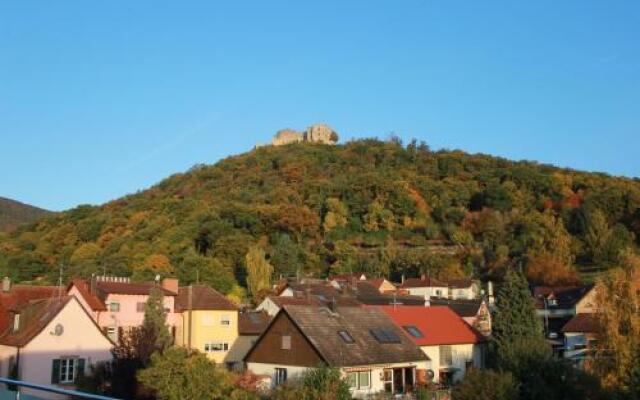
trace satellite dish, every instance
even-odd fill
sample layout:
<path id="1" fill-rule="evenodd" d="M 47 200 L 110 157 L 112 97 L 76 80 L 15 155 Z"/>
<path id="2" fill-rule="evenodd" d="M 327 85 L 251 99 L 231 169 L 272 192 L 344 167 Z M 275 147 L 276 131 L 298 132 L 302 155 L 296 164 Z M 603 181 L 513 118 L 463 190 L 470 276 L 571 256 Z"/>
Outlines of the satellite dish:
<path id="1" fill-rule="evenodd" d="M 426 373 L 427 373 L 427 376 L 431 382 L 434 379 L 435 375 L 434 371 L 432 369 L 428 369 Z"/>
<path id="2" fill-rule="evenodd" d="M 54 330 L 50 333 L 55 336 L 60 336 L 63 334 L 64 330 L 64 328 L 62 324 L 57 324 L 54 328 Z"/>

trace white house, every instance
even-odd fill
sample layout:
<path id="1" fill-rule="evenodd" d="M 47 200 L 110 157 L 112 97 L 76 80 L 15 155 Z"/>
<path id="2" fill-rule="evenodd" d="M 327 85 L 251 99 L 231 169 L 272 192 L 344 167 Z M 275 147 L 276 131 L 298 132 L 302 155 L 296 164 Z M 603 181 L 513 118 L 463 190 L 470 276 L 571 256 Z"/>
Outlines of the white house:
<path id="1" fill-rule="evenodd" d="M 463 378 L 467 370 L 471 367 L 476 367 L 480 368 L 484 366 L 484 346 L 485 338 L 448 307 L 442 306 L 434 306 L 426 307 L 397 305 L 399 306 L 376 306 L 389 316 L 400 329 L 418 345 L 431 361 L 433 380 L 442 384 L 449 385 Z"/>
<path id="2" fill-rule="evenodd" d="M 28 302 L 7 311 L 9 323 L 4 326 L 0 335 L 0 376 L 9 376 L 32 383 L 57 385 L 66 388 L 73 388 L 78 375 L 87 371 L 91 364 L 111 360 L 113 343 L 106 337 L 98 326 L 74 296 L 57 296 Z M 22 393 L 28 393 L 41 398 L 60 398 L 27 389 L 23 389 Z"/>
<path id="3" fill-rule="evenodd" d="M 357 398 L 364 398 L 376 394 L 401 395 L 413 392 L 417 384 L 426 382 L 427 371 L 430 367 L 429 359 L 382 311 L 357 307 L 339 307 L 295 306 L 285 305 L 263 333 L 245 358 L 248 370 L 256 374 L 265 376 L 267 385 L 274 387 L 287 381 L 299 379 L 305 371 L 316 367 L 322 363 L 339 369 L 350 385 L 352 395 Z"/>

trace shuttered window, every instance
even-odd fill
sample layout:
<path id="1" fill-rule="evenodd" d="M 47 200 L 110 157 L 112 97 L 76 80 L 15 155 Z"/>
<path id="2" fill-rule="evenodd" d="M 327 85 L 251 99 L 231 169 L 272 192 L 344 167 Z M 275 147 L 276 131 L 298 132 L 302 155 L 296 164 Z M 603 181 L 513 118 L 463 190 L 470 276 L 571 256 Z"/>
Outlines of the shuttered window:
<path id="1" fill-rule="evenodd" d="M 79 374 L 83 374 L 85 369 L 85 359 L 81 358 L 68 357 L 52 360 L 51 383 L 70 384 L 75 382 Z"/>

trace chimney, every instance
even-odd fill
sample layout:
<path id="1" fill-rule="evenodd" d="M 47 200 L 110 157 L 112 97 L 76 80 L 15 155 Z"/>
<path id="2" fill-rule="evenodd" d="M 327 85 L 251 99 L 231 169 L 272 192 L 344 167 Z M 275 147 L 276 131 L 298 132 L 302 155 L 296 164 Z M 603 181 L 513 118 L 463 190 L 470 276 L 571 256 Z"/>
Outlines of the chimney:
<path id="1" fill-rule="evenodd" d="M 426 307 L 430 307 L 430 297 L 429 293 L 425 293 L 424 298 L 424 306 Z"/>
<path id="2" fill-rule="evenodd" d="M 401 284 L 404 284 L 405 280 L 405 276 L 403 273 L 401 276 Z"/>
<path id="3" fill-rule="evenodd" d="M 19 331 L 20 325 L 20 313 L 18 312 L 14 312 L 13 315 L 13 324 L 12 331 L 15 332 Z"/>
<path id="4" fill-rule="evenodd" d="M 426 275 L 423 273 L 421 276 L 421 280 L 424 281 L 426 280 Z"/>
<path id="5" fill-rule="evenodd" d="M 175 278 L 164 278 L 162 281 L 162 287 L 167 290 L 173 293 L 178 293 L 179 284 L 179 280 Z"/>
<path id="6" fill-rule="evenodd" d="M 97 287 L 97 283 L 98 277 L 92 274 L 91 280 L 90 283 L 90 293 L 95 294 L 96 292 Z"/>
<path id="7" fill-rule="evenodd" d="M 3 279 L 2 284 L 2 291 L 5 292 L 9 292 L 11 289 L 11 280 L 10 278 L 5 276 Z"/>

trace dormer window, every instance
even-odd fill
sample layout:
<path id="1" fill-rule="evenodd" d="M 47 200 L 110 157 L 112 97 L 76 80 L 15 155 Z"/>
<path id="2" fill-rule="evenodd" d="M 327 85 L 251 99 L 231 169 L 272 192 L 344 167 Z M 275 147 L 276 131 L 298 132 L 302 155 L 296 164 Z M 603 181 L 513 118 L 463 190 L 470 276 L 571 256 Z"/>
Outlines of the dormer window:
<path id="1" fill-rule="evenodd" d="M 548 305 L 551 306 L 557 306 L 557 299 L 553 298 L 549 298 L 548 301 Z"/>

